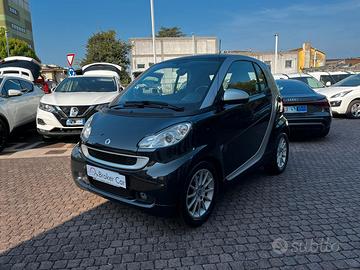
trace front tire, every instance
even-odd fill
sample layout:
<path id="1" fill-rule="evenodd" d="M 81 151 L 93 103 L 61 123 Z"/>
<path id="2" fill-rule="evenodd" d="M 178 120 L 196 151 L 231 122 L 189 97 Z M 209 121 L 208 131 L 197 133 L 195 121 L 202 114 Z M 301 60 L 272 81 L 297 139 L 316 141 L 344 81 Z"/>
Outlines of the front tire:
<path id="1" fill-rule="evenodd" d="M 180 213 L 183 220 L 186 224 L 192 227 L 197 227 L 202 225 L 209 217 L 214 207 L 218 191 L 219 181 L 214 166 L 208 162 L 201 162 L 193 167 L 186 180 L 182 190 L 180 204 Z"/>
<path id="2" fill-rule="evenodd" d="M 359 119 L 360 119 L 360 100 L 354 100 L 349 104 L 348 109 L 346 114 L 348 118 Z"/>
<path id="3" fill-rule="evenodd" d="M 286 133 L 280 133 L 276 139 L 275 144 L 270 154 L 270 155 L 269 159 L 265 165 L 265 170 L 270 174 L 274 175 L 281 174 L 286 168 L 288 162 L 289 154 L 289 141 L 288 137 Z"/>
<path id="4" fill-rule="evenodd" d="M 1 153 L 4 148 L 5 148 L 7 141 L 9 133 L 8 130 L 6 123 L 2 120 L 0 118 L 0 151 Z"/>

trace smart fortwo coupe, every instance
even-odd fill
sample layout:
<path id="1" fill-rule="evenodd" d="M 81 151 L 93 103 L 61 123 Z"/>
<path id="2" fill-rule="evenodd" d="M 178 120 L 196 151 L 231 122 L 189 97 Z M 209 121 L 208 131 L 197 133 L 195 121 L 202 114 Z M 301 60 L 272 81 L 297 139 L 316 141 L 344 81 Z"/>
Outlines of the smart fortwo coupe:
<path id="1" fill-rule="evenodd" d="M 178 209 L 184 221 L 191 226 L 198 226 L 205 222 L 213 210 L 219 188 L 224 183 L 235 180 L 239 175 L 255 165 L 263 164 L 268 171 L 275 174 L 283 172 L 286 167 L 289 154 L 288 127 L 278 90 L 273 78 L 265 64 L 252 58 L 242 56 L 220 55 L 191 56 L 167 61 L 152 66 L 115 98 L 110 106 L 93 115 L 86 123 L 81 135 L 81 141 L 72 151 L 72 172 L 74 180 L 79 187 L 109 199 L 146 209 L 163 212 Z"/>

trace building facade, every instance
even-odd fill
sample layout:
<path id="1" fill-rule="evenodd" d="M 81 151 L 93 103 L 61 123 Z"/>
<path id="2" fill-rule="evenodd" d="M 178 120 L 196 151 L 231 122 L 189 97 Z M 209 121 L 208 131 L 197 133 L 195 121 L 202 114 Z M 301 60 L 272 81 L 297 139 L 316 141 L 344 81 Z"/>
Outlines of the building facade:
<path id="1" fill-rule="evenodd" d="M 156 61 L 157 63 L 162 61 L 184 56 L 202 54 L 214 54 L 219 52 L 219 43 L 217 37 L 205 37 L 192 36 L 188 37 L 178 37 L 160 38 L 156 38 Z M 152 38 L 132 38 L 128 40 L 132 46 L 131 55 L 131 69 L 132 73 L 138 72 L 142 72 L 154 64 L 153 53 Z"/>
<path id="2" fill-rule="evenodd" d="M 0 0 L 0 27 L 4 27 L 8 32 L 9 38 L 16 38 L 25 41 L 30 47 L 34 49 L 34 44 L 33 37 L 31 16 L 29 4 L 29 0 Z"/>
<path id="3" fill-rule="evenodd" d="M 290 50 L 278 52 L 277 67 L 275 68 L 275 52 L 264 52 L 242 51 L 225 51 L 225 53 L 234 54 L 240 54 L 249 56 L 260 60 L 266 63 L 270 68 L 272 73 L 283 73 L 287 74 L 301 72 L 305 69 L 310 68 L 317 67 L 321 67 L 325 65 L 326 59 L 326 54 L 319 50 L 312 47 L 310 43 L 303 43 L 303 47 Z"/>

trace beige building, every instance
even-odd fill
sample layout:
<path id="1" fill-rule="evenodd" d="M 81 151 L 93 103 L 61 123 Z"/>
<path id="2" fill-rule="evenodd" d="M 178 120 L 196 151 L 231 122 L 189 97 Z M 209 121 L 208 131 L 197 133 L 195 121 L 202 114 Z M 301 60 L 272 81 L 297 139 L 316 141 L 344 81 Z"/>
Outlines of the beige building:
<path id="1" fill-rule="evenodd" d="M 192 36 L 188 37 L 156 38 L 156 61 L 157 63 L 162 61 L 184 56 L 202 54 L 213 54 L 219 52 L 219 43 L 217 37 L 207 37 Z M 132 73 L 137 72 L 141 72 L 145 70 L 154 63 L 153 54 L 152 37 L 148 38 L 133 38 L 129 39 L 131 46 L 132 44 L 131 57 L 131 69 Z"/>
<path id="2" fill-rule="evenodd" d="M 310 43 L 303 43 L 303 47 L 290 50 L 278 52 L 277 67 L 275 72 L 275 52 L 264 52 L 242 51 L 226 51 L 223 53 L 234 54 L 240 54 L 249 56 L 260 60 L 266 63 L 270 68 L 272 73 L 283 73 L 287 74 L 301 72 L 305 69 L 310 68 L 317 67 L 321 67 L 325 65 L 326 59 L 326 54 L 319 50 L 312 47 Z"/>

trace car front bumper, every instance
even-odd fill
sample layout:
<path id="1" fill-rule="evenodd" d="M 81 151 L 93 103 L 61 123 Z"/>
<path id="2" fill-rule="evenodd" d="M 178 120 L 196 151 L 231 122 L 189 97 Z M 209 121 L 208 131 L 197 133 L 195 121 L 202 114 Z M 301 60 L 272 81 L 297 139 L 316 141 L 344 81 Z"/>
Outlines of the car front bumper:
<path id="1" fill-rule="evenodd" d="M 150 161 L 145 167 L 139 170 L 127 170 L 110 167 L 101 163 L 95 162 L 87 158 L 82 151 L 80 145 L 76 145 L 72 151 L 71 162 L 72 175 L 75 182 L 79 187 L 108 199 L 121 203 L 130 205 L 144 209 L 154 213 L 167 215 L 173 213 L 177 205 L 182 188 L 182 184 L 185 180 L 192 160 L 192 153 L 188 153 L 175 160 L 165 163 L 155 163 Z M 93 179 L 87 175 L 86 165 L 90 165 L 115 172 L 125 176 L 126 180 L 126 189 L 112 186 Z M 147 195 L 145 200 L 141 194 Z"/>
<path id="2" fill-rule="evenodd" d="M 48 112 L 38 109 L 37 112 L 37 116 L 36 120 L 37 128 L 38 132 L 42 135 L 49 136 L 53 136 L 78 135 L 81 133 L 83 126 L 75 126 L 71 127 L 63 126 L 53 113 Z"/>

